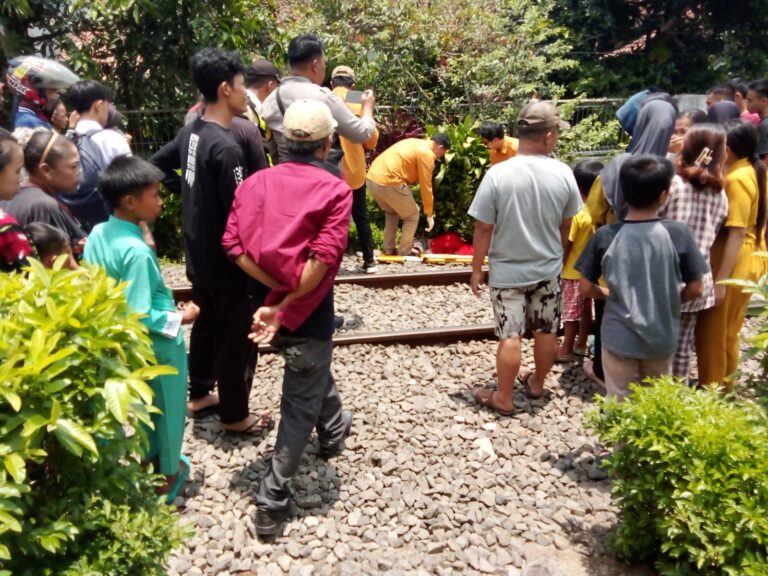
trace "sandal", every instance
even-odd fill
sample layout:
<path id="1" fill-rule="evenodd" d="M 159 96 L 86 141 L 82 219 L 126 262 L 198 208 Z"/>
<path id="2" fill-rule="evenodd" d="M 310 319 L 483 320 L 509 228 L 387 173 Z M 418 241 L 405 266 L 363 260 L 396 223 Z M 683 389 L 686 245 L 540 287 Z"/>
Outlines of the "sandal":
<path id="1" fill-rule="evenodd" d="M 532 376 L 533 372 L 528 372 L 524 374 L 519 374 L 517 377 L 517 382 L 522 386 L 525 393 L 528 398 L 535 399 L 540 399 L 543 395 L 544 389 L 542 386 L 542 390 L 538 394 L 534 393 L 530 386 L 529 381 L 530 377 Z"/>
<path id="2" fill-rule="evenodd" d="M 475 401 L 482 406 L 493 410 L 503 416 L 511 416 L 514 414 L 514 410 L 505 410 L 498 407 L 493 400 L 494 389 L 491 389 L 480 386 L 476 386 L 471 390 L 471 394 Z"/>
<path id="3" fill-rule="evenodd" d="M 583 357 L 588 355 L 588 346 L 583 348 L 578 347 L 574 347 L 574 354 L 577 356 Z"/>
<path id="4" fill-rule="evenodd" d="M 228 428 L 226 424 L 221 424 L 221 427 L 224 432 L 228 434 L 243 436 L 255 436 L 260 434 L 266 430 L 270 429 L 272 425 L 272 420 L 269 412 L 265 412 L 260 415 L 253 415 L 255 418 L 250 425 L 243 429 Z"/>
<path id="5" fill-rule="evenodd" d="M 556 358 L 556 363 L 571 363 L 577 361 L 577 357 L 574 355 L 569 356 L 567 355 L 557 355 Z"/>
<path id="6" fill-rule="evenodd" d="M 185 483 L 189 477 L 191 469 L 191 464 L 190 460 L 187 456 L 182 454 L 180 457 L 180 463 L 179 470 L 175 481 L 166 495 L 166 503 L 172 505 Z"/>

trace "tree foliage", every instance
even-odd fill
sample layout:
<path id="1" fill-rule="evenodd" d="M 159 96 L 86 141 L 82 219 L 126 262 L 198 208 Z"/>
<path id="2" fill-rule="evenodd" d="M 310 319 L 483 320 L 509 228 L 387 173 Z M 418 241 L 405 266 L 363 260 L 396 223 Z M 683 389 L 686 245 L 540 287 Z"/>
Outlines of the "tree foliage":
<path id="1" fill-rule="evenodd" d="M 674 92 L 701 92 L 733 75 L 749 78 L 757 78 L 768 74 L 768 43 L 764 31 L 768 25 L 768 13 L 752 4 L 743 2 L 664 0 L 621 2 L 613 0 L 558 0 L 551 15 L 559 24 L 568 28 L 574 49 L 573 56 L 579 60 L 580 66 L 569 73 L 558 75 L 559 80 L 577 92 L 586 92 L 592 95 L 625 95 L 653 85 Z"/>

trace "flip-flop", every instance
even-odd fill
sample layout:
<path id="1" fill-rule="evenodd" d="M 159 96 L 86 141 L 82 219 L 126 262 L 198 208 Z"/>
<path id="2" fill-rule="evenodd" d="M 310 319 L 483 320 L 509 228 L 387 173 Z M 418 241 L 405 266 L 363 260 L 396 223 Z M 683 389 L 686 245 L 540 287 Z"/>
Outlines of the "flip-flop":
<path id="1" fill-rule="evenodd" d="M 225 433 L 238 436 L 255 436 L 259 435 L 265 431 L 271 429 L 273 422 L 270 414 L 265 413 L 260 415 L 253 421 L 251 425 L 244 429 L 238 430 L 222 427 L 221 428 Z"/>
<path id="2" fill-rule="evenodd" d="M 477 403 L 484 407 L 489 408 L 503 416 L 510 416 L 514 415 L 514 409 L 510 411 L 504 410 L 496 406 L 493 400 L 493 394 L 495 390 L 480 386 L 476 386 L 471 389 L 471 394 Z"/>
<path id="3" fill-rule="evenodd" d="M 588 347 L 583 348 L 575 347 L 574 348 L 574 353 L 576 356 L 580 356 L 582 357 L 587 356 L 588 352 Z"/>
<path id="4" fill-rule="evenodd" d="M 573 356 L 557 355 L 556 358 L 556 363 L 571 363 L 577 361 L 577 357 Z"/>
<path id="5" fill-rule="evenodd" d="M 185 483 L 189 477 L 191 469 L 191 464 L 190 460 L 187 456 L 182 454 L 180 457 L 180 461 L 184 466 L 181 465 L 175 481 L 168 493 L 166 495 L 166 500 L 167 504 L 172 505 Z"/>
<path id="6" fill-rule="evenodd" d="M 539 399 L 543 396 L 544 388 L 539 394 L 535 394 L 532 390 L 529 384 L 529 380 L 533 373 L 534 372 L 528 372 L 524 374 L 518 374 L 517 379 L 518 384 L 522 386 L 525 393 L 528 398 L 535 399 Z"/>

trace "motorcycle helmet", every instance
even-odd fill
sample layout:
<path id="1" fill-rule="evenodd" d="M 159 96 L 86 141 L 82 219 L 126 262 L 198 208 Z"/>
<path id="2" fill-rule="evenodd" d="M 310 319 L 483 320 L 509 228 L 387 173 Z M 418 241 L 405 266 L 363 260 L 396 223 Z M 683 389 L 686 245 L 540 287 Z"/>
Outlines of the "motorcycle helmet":
<path id="1" fill-rule="evenodd" d="M 78 76 L 65 66 L 56 61 L 35 56 L 21 56 L 13 59 L 9 62 L 5 78 L 5 82 L 11 94 L 17 95 L 23 100 L 35 105 L 40 109 L 44 109 L 48 101 L 47 90 L 52 89 L 62 93 L 73 84 L 79 80 Z"/>

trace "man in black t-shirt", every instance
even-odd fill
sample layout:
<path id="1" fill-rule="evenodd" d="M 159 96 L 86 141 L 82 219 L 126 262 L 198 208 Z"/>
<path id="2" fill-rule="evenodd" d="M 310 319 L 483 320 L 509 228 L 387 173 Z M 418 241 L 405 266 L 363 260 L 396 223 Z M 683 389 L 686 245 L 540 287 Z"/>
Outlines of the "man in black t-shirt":
<path id="1" fill-rule="evenodd" d="M 193 299 L 200 308 L 200 315 L 192 327 L 189 364 L 190 386 L 190 409 L 194 414 L 203 415 L 218 407 L 222 428 L 227 431 L 245 434 L 259 434 L 269 423 L 269 412 L 258 415 L 249 414 L 248 402 L 256 361 L 256 349 L 247 337 L 251 323 L 252 305 L 247 294 L 247 279 L 244 273 L 228 260 L 221 246 L 221 241 L 236 188 L 243 182 L 246 168 L 242 149 L 234 138 L 230 129 L 234 116 L 245 112 L 247 104 L 244 80 L 244 66 L 236 54 L 218 49 L 204 49 L 193 56 L 190 62 L 194 81 L 204 98 L 205 110 L 204 115 L 183 128 L 174 139 L 150 158 L 166 175 L 164 183 L 169 189 L 182 194 L 182 217 L 187 273 L 193 287 Z M 218 383 L 219 398 L 211 392 Z M 175 171 L 181 168 L 181 178 Z"/>

